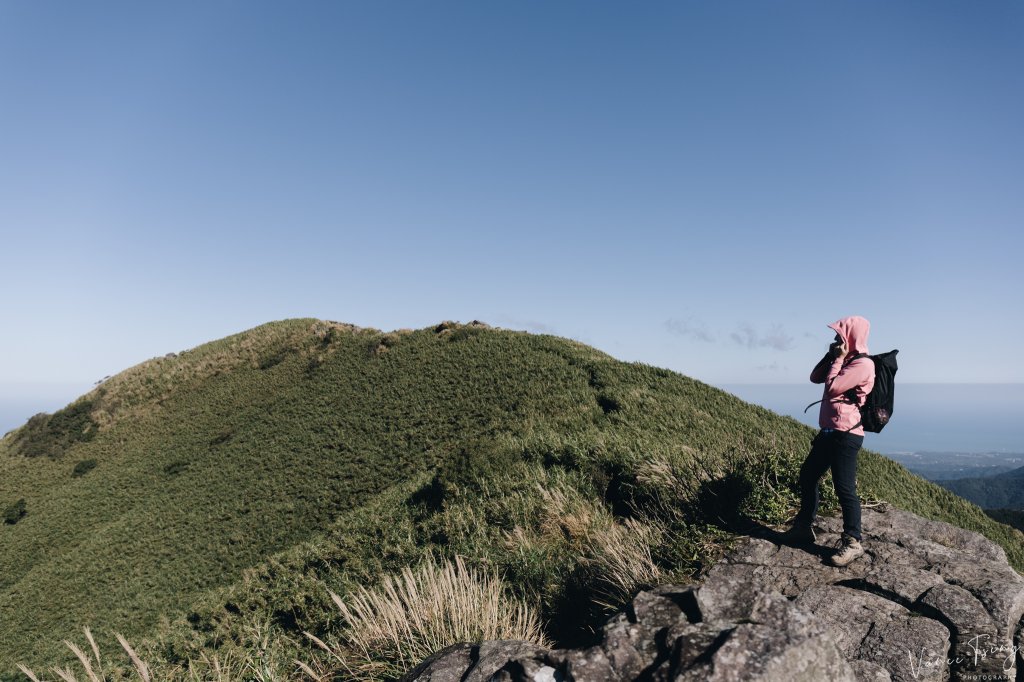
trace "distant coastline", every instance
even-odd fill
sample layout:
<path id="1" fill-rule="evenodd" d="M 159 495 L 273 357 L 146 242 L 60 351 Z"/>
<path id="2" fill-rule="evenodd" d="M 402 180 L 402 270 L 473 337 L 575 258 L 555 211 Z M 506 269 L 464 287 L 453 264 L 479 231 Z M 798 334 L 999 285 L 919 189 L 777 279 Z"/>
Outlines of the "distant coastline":
<path id="1" fill-rule="evenodd" d="M 993 452 L 923 452 L 889 453 L 890 457 L 922 477 L 935 481 L 993 476 L 1009 472 L 1024 466 L 1024 452 L 1013 453 Z"/>

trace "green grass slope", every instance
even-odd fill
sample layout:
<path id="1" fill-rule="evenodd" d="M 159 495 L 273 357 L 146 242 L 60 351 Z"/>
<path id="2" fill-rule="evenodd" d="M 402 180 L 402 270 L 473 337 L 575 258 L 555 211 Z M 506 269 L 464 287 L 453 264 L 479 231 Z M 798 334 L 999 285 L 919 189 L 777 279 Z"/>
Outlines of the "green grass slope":
<path id="1" fill-rule="evenodd" d="M 311 654 L 303 630 L 327 639 L 337 632 L 338 618 L 325 594 L 328 586 L 341 594 L 419 561 L 428 553 L 465 556 L 499 571 L 514 590 L 536 604 L 556 641 L 573 642 L 642 578 L 635 575 L 613 582 L 619 548 L 650 564 L 645 580 L 694 577 L 743 522 L 779 523 L 794 511 L 796 472 L 812 433 L 808 428 L 681 375 L 648 366 L 621 362 L 571 340 L 466 325 L 386 333 L 316 320 L 275 322 L 183 353 L 150 361 L 116 376 L 56 415 L 37 416 L 0 442 L 0 674 L 22 661 L 38 667 L 68 660 L 61 641 L 89 625 L 111 651 L 114 631 L 143 642 L 152 662 L 179 665 L 240 647 L 283 661 Z M 861 495 L 982 532 L 1003 546 L 1018 571 L 1024 566 L 1024 535 L 986 517 L 981 510 L 876 454 L 865 451 L 860 470 Z"/>

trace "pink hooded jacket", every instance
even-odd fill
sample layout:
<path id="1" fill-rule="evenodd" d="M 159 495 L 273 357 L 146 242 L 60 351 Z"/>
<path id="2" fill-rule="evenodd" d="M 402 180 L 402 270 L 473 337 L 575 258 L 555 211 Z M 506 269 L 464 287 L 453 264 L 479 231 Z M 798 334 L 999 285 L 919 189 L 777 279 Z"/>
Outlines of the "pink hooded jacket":
<path id="1" fill-rule="evenodd" d="M 829 325 L 846 343 L 849 352 L 843 360 L 836 359 L 827 353 L 811 372 L 810 379 L 812 383 L 825 383 L 819 414 L 819 427 L 847 431 L 856 435 L 864 435 L 859 407 L 864 404 L 867 395 L 873 387 L 875 378 L 874 363 L 867 357 L 850 359 L 858 353 L 868 354 L 867 341 L 870 329 L 869 320 L 859 316 L 850 316 Z M 854 397 L 854 402 L 850 402 L 847 395 Z"/>

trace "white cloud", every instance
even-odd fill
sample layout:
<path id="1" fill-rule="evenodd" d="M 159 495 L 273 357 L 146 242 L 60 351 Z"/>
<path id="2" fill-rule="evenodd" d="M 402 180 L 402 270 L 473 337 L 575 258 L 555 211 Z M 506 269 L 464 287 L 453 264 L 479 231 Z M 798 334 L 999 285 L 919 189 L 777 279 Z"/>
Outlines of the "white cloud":
<path id="1" fill-rule="evenodd" d="M 691 317 L 686 319 L 674 318 L 665 321 L 665 328 L 671 333 L 678 336 L 704 342 L 711 343 L 715 342 L 716 338 L 707 328 L 704 323 Z"/>
<path id="2" fill-rule="evenodd" d="M 780 351 L 788 351 L 795 347 L 795 342 L 792 336 L 788 335 L 780 325 L 774 325 L 765 333 L 759 333 L 750 323 L 742 323 L 736 331 L 730 334 L 730 338 L 737 344 L 750 349 L 763 348 L 768 348 Z"/>

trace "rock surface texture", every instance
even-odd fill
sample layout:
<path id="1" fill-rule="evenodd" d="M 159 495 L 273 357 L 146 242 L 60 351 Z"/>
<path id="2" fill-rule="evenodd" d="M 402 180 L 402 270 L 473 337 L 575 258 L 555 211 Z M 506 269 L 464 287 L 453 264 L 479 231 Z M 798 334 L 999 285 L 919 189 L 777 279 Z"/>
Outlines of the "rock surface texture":
<path id="1" fill-rule="evenodd" d="M 1024 609 L 1024 579 L 1009 566 L 1001 548 L 978 534 L 892 508 L 863 511 L 865 555 L 841 570 L 824 562 L 842 531 L 839 519 L 823 519 L 816 526 L 816 547 L 787 547 L 773 530 L 745 539 L 710 571 L 700 586 L 663 586 L 639 593 L 627 608 L 604 625 L 599 643 L 583 650 L 548 650 L 526 642 L 504 641 L 454 645 L 433 655 L 405 677 L 406 682 L 600 682 L 620 680 L 683 681 L 901 681 L 998 680 L 1024 682 L 1024 657 L 1020 654 Z"/>

